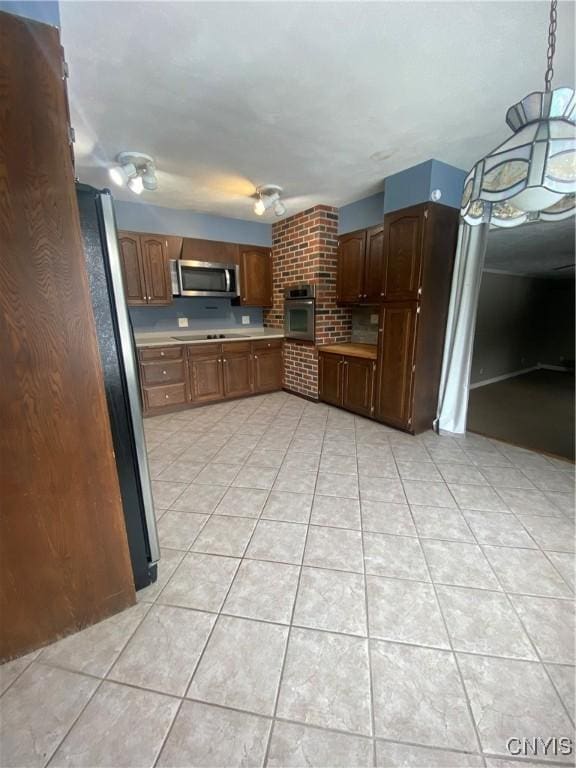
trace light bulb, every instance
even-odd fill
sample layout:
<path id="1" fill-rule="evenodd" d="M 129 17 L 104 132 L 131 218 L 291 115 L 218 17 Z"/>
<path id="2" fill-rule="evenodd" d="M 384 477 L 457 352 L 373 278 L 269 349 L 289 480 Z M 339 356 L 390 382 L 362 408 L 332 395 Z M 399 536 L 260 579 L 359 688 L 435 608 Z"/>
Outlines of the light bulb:
<path id="1" fill-rule="evenodd" d="M 147 167 L 142 177 L 143 185 L 146 190 L 153 191 L 157 189 L 158 183 L 154 167 Z"/>
<path id="2" fill-rule="evenodd" d="M 120 167 L 117 166 L 110 169 L 109 172 L 110 177 L 113 182 L 114 183 L 119 186 L 123 186 L 125 182 L 125 177 Z"/>
<path id="3" fill-rule="evenodd" d="M 143 180 L 141 176 L 137 176 L 129 180 L 127 185 L 130 190 L 134 193 L 139 195 L 143 192 L 144 186 Z"/>
<path id="4" fill-rule="evenodd" d="M 265 213 L 266 209 L 266 206 L 262 198 L 259 198 L 254 204 L 254 213 L 259 216 L 261 216 Z"/>
<path id="5" fill-rule="evenodd" d="M 279 200 L 275 203 L 274 208 L 274 212 L 276 216 L 283 216 L 286 212 L 286 208 L 284 204 Z"/>

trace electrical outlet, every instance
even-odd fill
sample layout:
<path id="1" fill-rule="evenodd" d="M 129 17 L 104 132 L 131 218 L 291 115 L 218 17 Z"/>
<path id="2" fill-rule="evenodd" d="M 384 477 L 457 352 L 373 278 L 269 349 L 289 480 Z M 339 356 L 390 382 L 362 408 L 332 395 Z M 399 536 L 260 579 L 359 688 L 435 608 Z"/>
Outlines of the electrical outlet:
<path id="1" fill-rule="evenodd" d="M 189 322 L 187 317 L 182 317 L 178 318 L 178 324 L 180 328 L 186 328 L 189 326 Z"/>
<path id="2" fill-rule="evenodd" d="M 248 315 L 243 315 L 241 316 L 242 324 L 245 325 L 249 325 L 250 323 L 250 316 Z"/>
<path id="3" fill-rule="evenodd" d="M 370 323 L 373 324 L 377 324 L 379 319 L 379 318 L 378 314 L 375 313 L 370 315 Z"/>

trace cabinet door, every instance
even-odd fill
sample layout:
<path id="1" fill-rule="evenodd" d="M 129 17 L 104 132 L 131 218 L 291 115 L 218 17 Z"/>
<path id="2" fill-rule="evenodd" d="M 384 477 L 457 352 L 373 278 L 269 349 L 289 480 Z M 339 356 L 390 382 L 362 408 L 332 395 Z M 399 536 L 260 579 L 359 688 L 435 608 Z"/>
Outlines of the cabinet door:
<path id="1" fill-rule="evenodd" d="M 168 263 L 166 255 L 165 237 L 150 235 L 141 235 L 140 241 L 145 277 L 148 301 L 150 305 L 168 304 L 172 302 L 172 294 Z"/>
<path id="2" fill-rule="evenodd" d="M 342 369 L 343 361 L 342 357 L 336 355 L 319 353 L 319 396 L 322 401 L 336 405 L 341 405 L 342 401 Z"/>
<path id="3" fill-rule="evenodd" d="M 337 303 L 356 304 L 364 301 L 364 266 L 366 246 L 366 231 L 364 230 L 340 236 L 338 245 L 337 282 Z"/>
<path id="4" fill-rule="evenodd" d="M 223 380 L 224 396 L 237 396 L 246 395 L 251 393 L 251 357 L 249 353 L 234 354 L 224 353 L 222 361 Z"/>
<path id="5" fill-rule="evenodd" d="M 375 368 L 375 364 L 373 360 L 351 357 L 345 357 L 343 363 L 343 375 L 342 404 L 344 408 L 359 414 L 367 416 L 371 416 L 373 401 L 373 387 Z"/>
<path id="6" fill-rule="evenodd" d="M 193 402 L 199 402 L 217 400 L 223 398 L 224 394 L 223 386 L 221 357 L 219 354 L 201 358 L 189 358 L 190 384 L 190 397 Z"/>
<path id="7" fill-rule="evenodd" d="M 171 235 L 163 237 L 165 243 L 166 251 L 166 258 L 169 260 L 179 260 L 182 256 L 182 250 L 183 238 L 178 236 Z"/>
<path id="8" fill-rule="evenodd" d="M 282 387 L 282 354 L 281 349 L 273 349 L 269 351 L 256 351 L 253 357 L 253 383 L 255 392 L 262 392 L 280 390 Z"/>
<path id="9" fill-rule="evenodd" d="M 249 246 L 239 246 L 240 282 L 240 300 L 242 305 L 249 306 L 269 307 L 273 304 L 272 291 L 272 264 L 271 253 L 269 249 Z"/>
<path id="10" fill-rule="evenodd" d="M 364 300 L 368 302 L 377 303 L 382 301 L 382 286 L 384 270 L 384 227 L 381 225 L 367 230 L 366 237 L 366 252 L 364 278 Z"/>
<path id="11" fill-rule="evenodd" d="M 142 305 L 147 304 L 147 297 L 143 263 L 139 235 L 128 232 L 119 232 L 118 236 L 125 294 L 128 305 Z"/>
<path id="12" fill-rule="evenodd" d="M 382 290 L 384 300 L 389 301 L 417 299 L 420 286 L 422 266 L 423 246 L 423 233 L 426 210 L 425 206 L 416 206 L 385 215 L 384 220 L 384 248 L 385 266 L 383 279 Z"/>
<path id="13" fill-rule="evenodd" d="M 376 417 L 380 420 L 393 426 L 409 429 L 412 421 L 413 369 L 418 313 L 418 302 L 396 302 L 382 305 L 380 312 L 377 377 L 375 401 Z"/>

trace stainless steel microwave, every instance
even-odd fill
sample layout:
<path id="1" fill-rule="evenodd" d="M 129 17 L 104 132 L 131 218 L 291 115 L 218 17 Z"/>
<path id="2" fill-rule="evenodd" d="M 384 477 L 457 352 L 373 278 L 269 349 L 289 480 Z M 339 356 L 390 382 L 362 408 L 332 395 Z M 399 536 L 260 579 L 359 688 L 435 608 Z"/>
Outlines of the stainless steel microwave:
<path id="1" fill-rule="evenodd" d="M 239 265 L 178 259 L 170 262 L 173 295 L 204 297 L 217 297 L 234 298 L 239 296 Z"/>

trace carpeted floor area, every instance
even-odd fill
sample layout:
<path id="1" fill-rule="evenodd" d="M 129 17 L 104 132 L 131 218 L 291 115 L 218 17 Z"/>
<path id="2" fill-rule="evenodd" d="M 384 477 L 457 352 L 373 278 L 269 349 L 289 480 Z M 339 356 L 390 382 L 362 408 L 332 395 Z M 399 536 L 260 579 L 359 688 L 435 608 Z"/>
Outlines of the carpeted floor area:
<path id="1" fill-rule="evenodd" d="M 468 430 L 526 448 L 574 460 L 574 393 L 575 381 L 573 373 L 545 370 L 539 370 L 496 383 L 472 389 L 470 393 L 468 420 Z"/>

